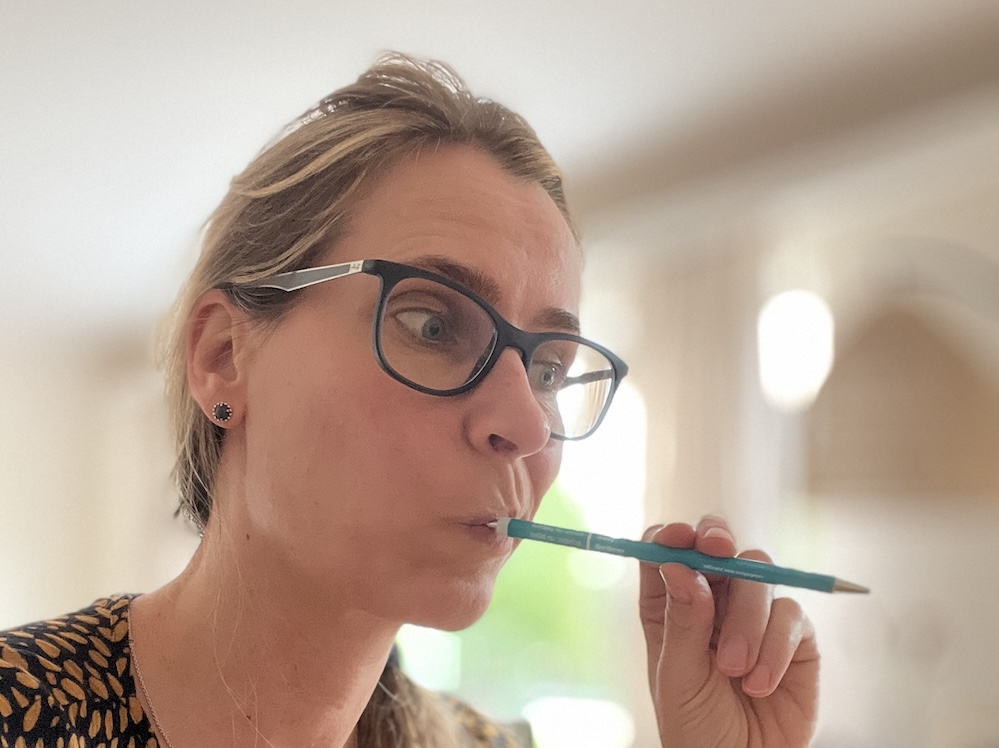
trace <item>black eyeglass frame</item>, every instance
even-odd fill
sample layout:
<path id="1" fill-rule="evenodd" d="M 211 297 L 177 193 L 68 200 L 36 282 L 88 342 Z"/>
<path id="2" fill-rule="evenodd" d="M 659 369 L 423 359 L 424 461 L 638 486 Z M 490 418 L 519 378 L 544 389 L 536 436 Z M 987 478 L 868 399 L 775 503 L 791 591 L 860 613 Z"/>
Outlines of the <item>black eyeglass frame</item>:
<path id="1" fill-rule="evenodd" d="M 241 285 L 250 288 L 264 288 L 291 292 L 341 277 L 362 273 L 377 277 L 380 282 L 380 293 L 373 324 L 373 348 L 378 365 L 396 380 L 417 391 L 430 395 L 445 397 L 458 395 L 470 391 L 488 375 L 504 351 L 512 347 L 519 351 L 522 362 L 527 371 L 534 353 L 542 344 L 554 340 L 562 340 L 587 346 L 602 354 L 611 364 L 613 381 L 602 410 L 588 431 L 578 436 L 570 437 L 553 433 L 552 438 L 569 441 L 580 440 L 592 434 L 604 419 L 619 385 L 628 370 L 627 364 L 610 350 L 590 340 L 574 334 L 557 332 L 530 332 L 522 330 L 506 320 L 490 303 L 466 287 L 447 277 L 413 266 L 381 259 L 366 259 L 281 273 L 265 279 Z M 416 278 L 439 283 L 470 299 L 485 311 L 492 321 L 497 335 L 487 359 L 470 379 L 459 387 L 443 390 L 426 387 L 402 375 L 388 363 L 381 348 L 381 328 L 386 306 L 392 290 L 402 280 Z M 603 372 L 593 372 L 587 375 L 567 380 L 568 384 L 584 383 L 607 377 Z"/>

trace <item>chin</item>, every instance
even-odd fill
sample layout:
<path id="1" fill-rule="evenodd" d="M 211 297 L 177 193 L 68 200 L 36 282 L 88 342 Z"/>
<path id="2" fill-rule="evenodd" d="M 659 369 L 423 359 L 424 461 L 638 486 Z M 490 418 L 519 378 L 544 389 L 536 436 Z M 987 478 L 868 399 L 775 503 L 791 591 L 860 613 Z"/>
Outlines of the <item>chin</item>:
<path id="1" fill-rule="evenodd" d="M 413 605 L 407 618 L 407 622 L 415 625 L 447 631 L 458 631 L 469 627 L 483 615 L 491 602 L 495 578 L 491 576 L 490 580 L 479 580 L 475 583 L 453 580 L 442 589 L 424 591 L 412 600 Z"/>

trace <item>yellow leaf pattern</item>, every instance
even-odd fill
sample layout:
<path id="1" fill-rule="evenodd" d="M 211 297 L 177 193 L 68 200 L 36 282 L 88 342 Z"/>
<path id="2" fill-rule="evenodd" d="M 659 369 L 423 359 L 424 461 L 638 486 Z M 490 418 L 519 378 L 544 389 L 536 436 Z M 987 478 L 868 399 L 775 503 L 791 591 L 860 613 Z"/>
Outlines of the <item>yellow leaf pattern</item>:
<path id="1" fill-rule="evenodd" d="M 128 637 L 128 605 L 135 595 L 119 595 L 96 601 L 92 606 L 80 612 L 0 632 L 0 748 L 160 748 L 138 700 L 131 673 Z M 468 748 L 511 748 L 515 745 L 504 732 L 462 702 L 447 697 L 446 702 L 468 737 Z"/>

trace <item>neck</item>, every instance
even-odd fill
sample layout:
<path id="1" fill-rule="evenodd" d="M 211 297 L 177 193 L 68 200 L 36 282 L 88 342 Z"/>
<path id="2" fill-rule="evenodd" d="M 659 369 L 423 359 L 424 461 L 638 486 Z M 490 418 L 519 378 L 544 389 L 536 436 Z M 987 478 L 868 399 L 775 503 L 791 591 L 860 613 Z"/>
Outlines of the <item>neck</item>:
<path id="1" fill-rule="evenodd" d="M 201 546 L 184 573 L 165 587 L 133 602 L 131 616 L 137 659 L 160 730 L 174 748 L 199 745 L 352 746 L 354 728 L 380 676 L 399 625 L 330 602 L 325 594 L 318 603 L 306 590 L 288 583 L 273 565 L 253 564 L 228 545 L 216 524 L 210 524 Z"/>

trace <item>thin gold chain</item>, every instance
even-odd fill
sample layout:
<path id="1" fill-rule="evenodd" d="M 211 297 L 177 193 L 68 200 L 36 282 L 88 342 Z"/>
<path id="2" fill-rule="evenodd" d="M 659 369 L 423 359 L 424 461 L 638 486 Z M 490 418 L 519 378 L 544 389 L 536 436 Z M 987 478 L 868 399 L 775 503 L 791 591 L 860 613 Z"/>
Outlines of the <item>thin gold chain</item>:
<path id="1" fill-rule="evenodd" d="M 128 623 L 128 640 L 131 668 L 136 682 L 148 708 L 150 721 L 158 736 L 158 743 L 161 738 L 165 748 L 174 748 L 163 728 L 156 714 L 155 708 L 150 697 L 143 678 L 136 653 L 132 627 L 130 617 Z M 347 745 L 352 746 L 356 745 L 356 735 L 352 732 Z M 264 738 L 268 745 L 273 745 L 270 741 Z M 383 687 L 380 678 L 378 685 Z M 388 694 L 394 698 L 393 694 Z"/>
<path id="2" fill-rule="evenodd" d="M 137 658 L 132 629 L 131 620 L 128 621 L 128 641 L 130 652 L 130 658 L 133 672 L 141 693 L 149 710 L 149 715 L 151 723 L 157 734 L 165 745 L 165 748 L 174 748 L 162 727 L 156 714 L 156 712 L 143 679 Z"/>

